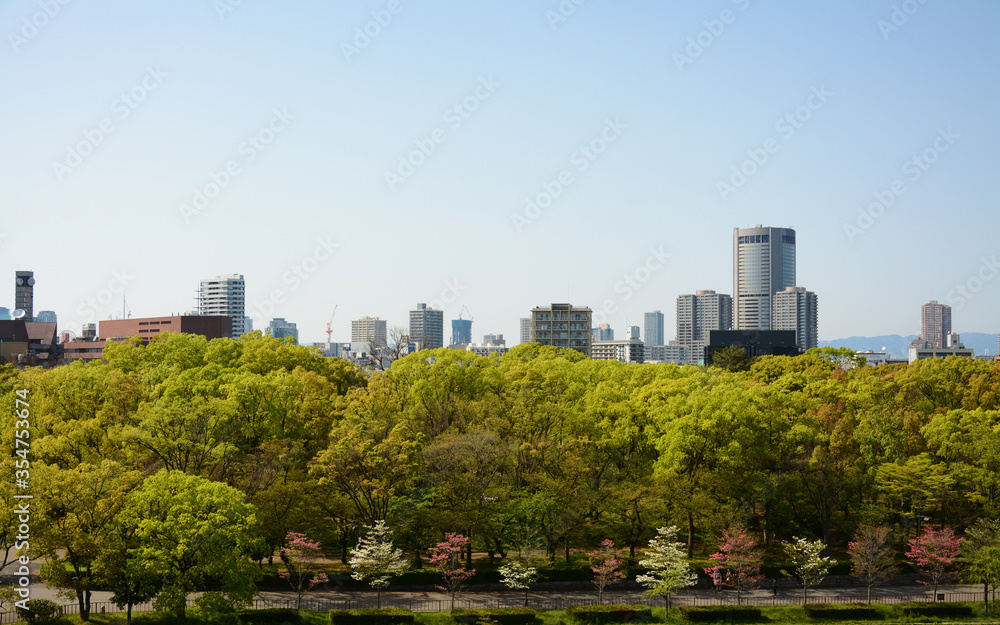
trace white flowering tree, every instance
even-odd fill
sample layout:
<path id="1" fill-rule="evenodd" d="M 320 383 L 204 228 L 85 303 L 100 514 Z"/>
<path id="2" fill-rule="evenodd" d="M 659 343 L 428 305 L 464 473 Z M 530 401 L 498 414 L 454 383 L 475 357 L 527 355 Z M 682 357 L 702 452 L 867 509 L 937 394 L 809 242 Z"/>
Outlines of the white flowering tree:
<path id="1" fill-rule="evenodd" d="M 359 581 L 367 581 L 371 587 L 376 590 L 377 608 L 381 607 L 380 602 L 381 590 L 389 585 L 391 578 L 400 574 L 406 569 L 406 564 L 402 550 L 393 547 L 391 531 L 387 528 L 384 520 L 377 520 L 374 526 L 365 526 L 369 529 L 366 537 L 360 539 L 357 546 L 353 551 L 349 562 L 353 570 L 352 577 Z"/>
<path id="2" fill-rule="evenodd" d="M 668 611 L 670 607 L 672 593 L 677 589 L 694 585 L 699 577 L 691 569 L 686 556 L 687 550 L 685 544 L 677 541 L 678 528 L 674 526 L 657 528 L 658 535 L 650 540 L 645 559 L 639 561 L 639 565 L 647 568 L 647 574 L 637 576 L 636 581 L 647 588 L 647 593 L 664 597 Z"/>
<path id="3" fill-rule="evenodd" d="M 806 603 L 808 588 L 819 584 L 836 561 L 830 558 L 820 556 L 825 547 L 823 540 L 810 541 L 795 537 L 795 543 L 786 543 L 786 551 L 795 568 L 795 575 L 800 578 L 803 586 L 803 604 Z"/>
<path id="4" fill-rule="evenodd" d="M 524 590 L 524 606 L 528 608 L 528 593 L 531 584 L 538 580 L 538 569 L 518 560 L 512 560 L 502 566 L 499 570 L 502 583 L 510 590 Z"/>

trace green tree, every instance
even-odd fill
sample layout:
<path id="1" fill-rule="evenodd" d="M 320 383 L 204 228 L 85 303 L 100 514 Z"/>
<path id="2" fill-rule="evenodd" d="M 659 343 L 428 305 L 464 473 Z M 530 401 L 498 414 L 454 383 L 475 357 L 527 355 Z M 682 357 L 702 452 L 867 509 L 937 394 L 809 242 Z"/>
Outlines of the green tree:
<path id="1" fill-rule="evenodd" d="M 126 522 L 135 528 L 135 536 L 140 545 L 133 553 L 137 565 L 158 575 L 163 581 L 163 590 L 156 599 L 157 608 L 168 610 L 183 619 L 187 594 L 201 589 L 208 580 L 218 581 L 222 588 L 221 593 L 207 593 L 233 607 L 248 605 L 256 591 L 255 583 L 261 574 L 248 558 L 260 537 L 259 519 L 254 508 L 245 502 L 245 495 L 230 487 L 195 476 L 165 469 L 148 479 L 128 497 L 123 515 Z"/>
<path id="2" fill-rule="evenodd" d="M 983 584 L 985 609 L 986 615 L 990 617 L 990 602 L 989 597 L 991 587 L 994 595 L 994 606 L 996 601 L 995 596 L 1000 583 L 1000 520 L 992 519 L 979 519 L 972 527 L 967 530 L 961 549 L 961 559 L 965 567 L 965 577 L 967 581 Z"/>
<path id="3" fill-rule="evenodd" d="M 678 529 L 674 526 L 657 528 L 657 536 L 650 540 L 645 559 L 639 561 L 639 564 L 647 569 L 648 573 L 637 576 L 636 581 L 646 587 L 649 594 L 663 596 L 668 612 L 671 605 L 671 595 L 676 589 L 694 585 L 697 581 L 697 575 L 693 572 L 687 559 L 685 545 L 676 540 Z"/>

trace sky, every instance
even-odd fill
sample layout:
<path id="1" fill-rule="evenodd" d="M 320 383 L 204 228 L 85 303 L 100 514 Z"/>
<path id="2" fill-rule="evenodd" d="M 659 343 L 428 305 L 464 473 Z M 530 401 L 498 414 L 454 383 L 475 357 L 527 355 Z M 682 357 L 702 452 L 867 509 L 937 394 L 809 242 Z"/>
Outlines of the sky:
<path id="1" fill-rule="evenodd" d="M 9 282 L 0 304 L 13 309 L 15 270 L 35 271 L 35 310 L 56 310 L 61 330 L 123 315 L 156 316 L 192 310 L 199 281 L 223 274 L 243 273 L 255 329 L 280 316 L 299 325 L 300 343 L 320 342 L 333 315 L 333 341 L 350 340 L 350 321 L 371 314 L 403 328 L 418 301 L 444 308 L 445 320 L 472 317 L 474 341 L 496 332 L 517 343 L 519 318 L 555 301 L 590 307 L 622 335 L 649 310 L 663 310 L 667 338 L 674 338 L 676 296 L 705 288 L 732 294 L 732 229 L 760 224 L 797 230 L 797 283 L 819 295 L 819 339 L 920 332 L 920 306 L 933 299 L 951 305 L 955 332 L 999 332 L 996 172 L 1000 163 L 1000 3 L 992 1 L 852 0 L 835 2 L 524 0 L 497 2 L 186 0 L 4 0 L 0 5 L 0 86 L 0 264 Z"/>

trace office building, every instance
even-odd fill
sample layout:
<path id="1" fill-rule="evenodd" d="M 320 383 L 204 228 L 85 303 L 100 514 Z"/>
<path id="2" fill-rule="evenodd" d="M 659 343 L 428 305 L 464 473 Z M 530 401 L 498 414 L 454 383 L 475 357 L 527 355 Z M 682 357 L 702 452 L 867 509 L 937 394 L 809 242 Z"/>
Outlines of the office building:
<path id="1" fill-rule="evenodd" d="M 506 346 L 505 340 L 503 334 L 486 334 L 483 338 L 483 345 L 490 346 Z"/>
<path id="2" fill-rule="evenodd" d="M 203 335 L 210 340 L 218 338 L 232 338 L 232 318 L 228 316 L 175 315 L 166 317 L 134 318 L 99 321 L 99 330 L 97 324 L 85 324 L 82 337 L 63 344 L 63 357 L 65 361 L 81 360 L 100 360 L 105 346 L 109 341 L 120 342 L 135 336 L 140 337 L 142 345 L 146 345 L 153 339 L 166 332 L 178 332 Z"/>
<path id="3" fill-rule="evenodd" d="M 471 351 L 480 356 L 488 357 L 494 354 L 501 356 L 505 354 L 509 351 L 509 348 L 501 342 L 502 343 L 485 343 L 481 345 L 471 344 L 465 345 L 464 348 L 467 351 Z"/>
<path id="4" fill-rule="evenodd" d="M 641 337 L 640 326 L 627 326 L 626 331 L 626 339 L 640 339 Z"/>
<path id="5" fill-rule="evenodd" d="M 520 318 L 520 344 L 530 343 L 534 341 L 532 334 L 532 324 L 530 316 L 525 318 Z"/>
<path id="6" fill-rule="evenodd" d="M 298 343 L 298 332 L 296 324 L 291 322 L 287 322 L 284 318 L 275 318 L 270 321 L 267 333 L 272 337 L 280 339 L 290 338 L 294 339 L 295 343 Z"/>
<path id="7" fill-rule="evenodd" d="M 731 295 L 717 293 L 713 290 L 699 290 L 694 294 L 684 294 L 677 297 L 676 332 L 676 343 L 687 347 L 687 354 L 690 360 L 683 364 L 699 364 L 702 360 L 708 341 L 708 331 L 732 330 L 733 308 Z"/>
<path id="8" fill-rule="evenodd" d="M 430 308 L 424 303 L 418 303 L 415 310 L 411 310 L 409 314 L 409 340 L 417 344 L 418 349 L 436 349 L 444 346 L 443 323 L 443 311 Z"/>
<path id="9" fill-rule="evenodd" d="M 951 347 L 937 348 L 929 347 L 923 348 L 911 346 L 909 350 L 909 357 L 908 362 L 911 364 L 917 361 L 932 358 L 947 358 L 951 356 L 974 359 L 974 350 L 970 348 L 966 348 L 961 344 Z"/>
<path id="10" fill-rule="evenodd" d="M 12 320 L 11 312 L 9 308 L 4 307 L 0 307 L 0 320 Z"/>
<path id="11" fill-rule="evenodd" d="M 742 349 L 745 357 L 749 359 L 767 355 L 780 355 L 795 356 L 799 355 L 800 350 L 796 342 L 796 332 L 789 330 L 739 330 L 721 331 L 711 330 L 708 336 L 708 343 L 705 349 L 704 364 L 710 365 L 716 352 L 731 346 Z"/>
<path id="12" fill-rule="evenodd" d="M 654 346 L 646 345 L 644 349 L 644 362 L 649 363 L 664 363 L 681 365 L 699 362 L 703 356 L 699 354 L 692 358 L 689 347 L 685 345 L 680 345 L 676 341 L 672 341 L 667 345 Z"/>
<path id="13" fill-rule="evenodd" d="M 660 310 L 644 313 L 644 342 L 647 347 L 664 345 L 666 340 L 664 334 L 664 315 Z"/>
<path id="14" fill-rule="evenodd" d="M 603 323 L 598 326 L 591 329 L 592 338 L 592 342 L 601 341 L 614 341 L 614 330 L 607 323 Z"/>
<path id="15" fill-rule="evenodd" d="M 57 323 L 57 316 L 56 312 L 47 310 L 45 311 L 41 311 L 35 316 L 34 321 L 48 323 Z"/>
<path id="16" fill-rule="evenodd" d="M 733 301 L 733 328 L 737 330 L 772 330 L 771 316 L 774 294 L 796 284 L 796 234 L 793 229 L 765 227 L 758 224 L 755 228 L 734 229 L 733 236 L 734 286 Z"/>
<path id="17" fill-rule="evenodd" d="M 23 316 L 17 316 L 20 320 L 29 322 L 33 320 L 33 288 L 35 281 L 32 271 L 16 271 L 15 276 L 15 315 L 17 310 L 24 311 Z"/>
<path id="18" fill-rule="evenodd" d="M 213 278 L 201 281 L 198 296 L 198 314 L 204 316 L 226 316 L 232 318 L 232 338 L 238 338 L 246 332 L 245 321 L 245 280 L 242 274 L 218 275 Z"/>
<path id="19" fill-rule="evenodd" d="M 472 344 L 472 320 L 464 319 L 451 320 L 452 331 L 451 344 L 455 345 Z"/>
<path id="20" fill-rule="evenodd" d="M 382 347 L 387 345 L 387 321 L 377 317 L 365 316 L 360 319 L 351 321 L 351 343 L 367 343 Z"/>
<path id="21" fill-rule="evenodd" d="M 644 345 L 642 341 L 637 338 L 623 340 L 597 341 L 591 343 L 591 358 L 597 360 L 616 360 L 625 363 L 644 363 Z"/>
<path id="22" fill-rule="evenodd" d="M 801 287 L 788 287 L 781 292 L 775 294 L 773 299 L 772 326 L 774 330 L 794 330 L 796 334 L 796 342 L 803 351 L 813 348 L 818 347 L 818 303 L 816 294 Z"/>
<path id="23" fill-rule="evenodd" d="M 592 309 L 585 307 L 575 307 L 568 303 L 554 303 L 547 307 L 537 307 L 532 309 L 532 315 L 533 341 L 545 345 L 550 345 L 561 348 L 569 348 L 577 350 L 590 357 Z"/>

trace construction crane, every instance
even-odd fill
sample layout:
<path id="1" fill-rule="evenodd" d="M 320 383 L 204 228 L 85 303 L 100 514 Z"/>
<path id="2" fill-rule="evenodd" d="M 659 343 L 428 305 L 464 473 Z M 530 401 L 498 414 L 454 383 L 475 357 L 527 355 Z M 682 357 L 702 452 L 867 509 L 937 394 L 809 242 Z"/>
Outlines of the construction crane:
<path id="1" fill-rule="evenodd" d="M 327 337 L 326 348 L 329 353 L 331 346 L 332 324 L 339 304 L 336 304 L 330 319 L 327 323 L 327 327 L 326 331 Z"/>
<path id="2" fill-rule="evenodd" d="M 458 316 L 459 320 L 462 320 L 462 316 L 463 312 L 468 314 L 469 320 L 474 323 L 474 318 L 469 310 L 466 305 L 463 304 L 462 309 Z"/>

